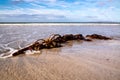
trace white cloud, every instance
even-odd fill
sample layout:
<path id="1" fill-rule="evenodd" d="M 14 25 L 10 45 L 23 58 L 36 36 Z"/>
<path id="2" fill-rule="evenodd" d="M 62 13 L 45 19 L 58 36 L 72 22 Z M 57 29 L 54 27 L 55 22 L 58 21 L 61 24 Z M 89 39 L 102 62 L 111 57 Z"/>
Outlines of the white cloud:
<path id="1" fill-rule="evenodd" d="M 49 2 L 53 3 L 57 1 L 58 0 L 11 0 L 14 1 L 19 1 L 32 2 Z"/>
<path id="2" fill-rule="evenodd" d="M 115 9 L 114 11 L 112 7 L 112 10 L 110 6 L 110 10 L 109 8 L 107 9 L 92 8 L 91 10 L 91 8 L 87 8 L 82 10 L 76 10 L 72 11 L 68 10 L 50 9 L 25 9 L 22 8 L 14 10 L 5 10 L 0 11 L 1 16 L 2 14 L 2 19 L 6 19 L 10 17 L 11 18 L 16 18 L 14 19 L 19 18 L 16 20 L 22 19 L 20 20 L 27 18 L 25 19 L 29 19 L 31 18 L 35 20 L 40 20 L 40 21 L 44 20 L 42 21 L 46 20 L 44 21 L 54 20 L 52 21 L 56 20 L 60 20 L 58 21 L 63 20 L 78 21 L 111 21 L 118 20 L 116 21 L 120 20 L 119 16 L 118 18 L 119 15 Z M 89 15 L 88 13 L 89 11 Z"/>
<path id="3" fill-rule="evenodd" d="M 116 8 L 115 6 L 111 6 L 103 8 L 97 7 L 90 7 L 92 6 L 86 7 L 86 5 L 83 6 L 85 7 L 78 8 L 81 6 L 81 2 L 77 1 L 73 2 L 74 3 L 69 3 L 64 1 L 52 0 L 26 0 L 23 1 L 29 2 L 31 3 L 28 3 L 34 7 L 35 8 L 21 8 L 17 7 L 16 9 L 10 10 L 4 9 L 6 10 L 1 10 L 0 13 L 3 21 L 4 20 L 10 17 L 12 18 L 13 17 L 15 18 L 13 19 L 20 20 L 16 18 L 21 18 L 21 20 L 27 18 L 29 19 L 32 18 L 35 20 L 41 20 L 39 19 L 47 21 L 54 20 L 60 20 L 58 21 L 62 20 L 77 21 L 120 21 L 120 14 L 119 16 L 120 12 L 120 9 Z M 53 8 L 47 8 L 46 6 L 42 6 L 37 3 L 37 1 L 42 2 L 47 2 L 46 5 L 53 6 L 55 7 Z M 56 6 L 61 8 L 62 9 L 57 9 L 55 8 Z M 22 1 L 24 0 L 16 0 L 17 1 Z M 50 2 L 52 3 L 47 3 Z M 32 3 L 33 2 L 35 3 Z"/>

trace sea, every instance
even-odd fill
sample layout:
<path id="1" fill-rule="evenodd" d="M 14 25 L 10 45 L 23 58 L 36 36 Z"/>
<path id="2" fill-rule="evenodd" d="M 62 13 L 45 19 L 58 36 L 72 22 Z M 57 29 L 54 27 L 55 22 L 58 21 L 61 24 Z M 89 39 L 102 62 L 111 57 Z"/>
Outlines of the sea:
<path id="1" fill-rule="evenodd" d="M 34 42 L 39 39 L 44 39 L 49 38 L 50 35 L 54 34 L 58 34 L 62 35 L 67 34 L 83 34 L 83 36 L 85 36 L 89 34 L 98 34 L 110 37 L 114 39 L 114 40 L 109 43 L 113 45 L 113 46 L 118 47 L 117 50 L 120 49 L 120 24 L 118 23 L 87 23 L 4 23 L 0 24 L 0 57 L 11 54 L 14 51 L 24 47 Z M 92 47 L 92 44 L 91 45 Z"/>

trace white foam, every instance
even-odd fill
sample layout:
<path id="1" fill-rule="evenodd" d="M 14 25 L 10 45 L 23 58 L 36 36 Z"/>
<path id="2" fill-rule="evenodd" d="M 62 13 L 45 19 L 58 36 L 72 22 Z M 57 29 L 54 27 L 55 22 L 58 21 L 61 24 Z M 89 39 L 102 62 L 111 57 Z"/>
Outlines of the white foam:
<path id="1" fill-rule="evenodd" d="M 40 53 L 40 51 L 30 50 L 28 50 L 24 53 L 27 54 L 33 54 Z"/>
<path id="2" fill-rule="evenodd" d="M 0 58 L 7 58 L 12 57 L 12 54 L 6 56 L 5 57 L 3 53 L 2 55 L 1 53 Z"/>
<path id="3" fill-rule="evenodd" d="M 13 56 L 13 53 L 17 52 L 18 50 L 8 47 L 5 49 L 9 49 L 10 51 L 6 53 L 1 54 L 0 57 L 1 58 L 8 58 Z M 9 55 L 4 55 L 7 54 Z"/>
<path id="4" fill-rule="evenodd" d="M 73 25 L 120 25 L 119 23 L 110 24 L 108 23 L 28 23 L 26 24 L 22 23 L 24 24 L 20 23 L 22 24 L 16 23 L 18 24 L 8 23 L 10 24 L 6 23 L 8 24 L 0 24 L 0 25 L 4 26 L 2 25 L 10 25 L 15 26 L 13 25 L 17 26 L 15 25 L 19 26 L 24 25 L 28 25 L 28 26 L 30 25 L 33 26 L 31 25 L 35 26 L 36 25 L 41 26 L 39 25 L 44 26 L 42 25 L 47 26 L 53 25 L 51 26 L 58 25 L 63 25 L 67 26 L 68 24 L 68 26 Z"/>

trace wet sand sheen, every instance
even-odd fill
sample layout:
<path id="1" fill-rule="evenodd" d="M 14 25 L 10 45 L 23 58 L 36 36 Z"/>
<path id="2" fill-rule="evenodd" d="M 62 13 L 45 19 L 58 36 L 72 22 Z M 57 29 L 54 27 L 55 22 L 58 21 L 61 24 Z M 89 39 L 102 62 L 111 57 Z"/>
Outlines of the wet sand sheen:
<path id="1" fill-rule="evenodd" d="M 120 45 L 119 43 L 117 47 L 115 47 L 112 41 L 102 41 L 102 43 L 100 42 L 95 41 L 91 43 L 87 42 L 82 43 L 76 42 L 67 44 L 67 46 L 61 48 L 55 49 L 42 50 L 41 53 L 42 54 L 27 55 L 23 55 L 11 58 L 5 59 L 0 59 L 0 79 L 5 80 L 120 80 L 120 57 L 119 49 L 120 51 Z"/>

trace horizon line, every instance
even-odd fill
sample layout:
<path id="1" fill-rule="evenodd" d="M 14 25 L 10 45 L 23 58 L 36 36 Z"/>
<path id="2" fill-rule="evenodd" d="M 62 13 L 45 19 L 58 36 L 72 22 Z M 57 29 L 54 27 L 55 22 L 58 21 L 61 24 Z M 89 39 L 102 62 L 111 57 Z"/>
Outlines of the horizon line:
<path id="1" fill-rule="evenodd" d="M 120 22 L 111 22 L 108 21 L 104 22 L 0 22 L 0 24 L 5 24 L 9 23 L 7 24 L 12 23 L 16 24 L 19 23 L 106 23 L 115 24 L 117 24 L 115 23 L 120 24 Z"/>

